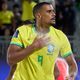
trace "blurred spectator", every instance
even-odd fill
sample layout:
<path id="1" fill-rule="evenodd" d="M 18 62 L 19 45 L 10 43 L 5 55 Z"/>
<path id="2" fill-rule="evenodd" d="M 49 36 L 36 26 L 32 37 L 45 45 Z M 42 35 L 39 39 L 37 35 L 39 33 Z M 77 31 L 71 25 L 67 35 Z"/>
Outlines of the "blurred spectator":
<path id="1" fill-rule="evenodd" d="M 33 7 L 37 4 L 33 1 L 31 0 L 22 0 L 22 20 L 23 22 L 27 20 L 33 20 L 34 19 L 32 9 L 33 11 Z"/>
<path id="2" fill-rule="evenodd" d="M 63 3 L 61 1 L 57 0 L 55 0 L 56 8 L 56 28 L 57 28 L 61 30 L 62 30 L 63 26 L 63 12 L 62 11 L 63 7 Z"/>
<path id="3" fill-rule="evenodd" d="M 76 6 L 79 11 L 80 11 L 80 0 L 76 0 L 75 3 L 76 1 Z"/>
<path id="4" fill-rule="evenodd" d="M 21 0 L 8 0 L 9 11 L 10 10 L 12 10 L 14 5 L 15 4 L 19 4 L 17 5 L 21 6 Z"/>
<path id="5" fill-rule="evenodd" d="M 56 24 L 58 27 L 56 28 L 59 28 L 60 27 L 65 34 L 68 35 L 74 35 L 75 29 L 75 21 L 74 23 L 75 19 L 75 13 L 74 4 L 73 0 L 63 0 L 65 1 L 59 0 L 55 0 L 57 1 L 56 4 Z"/>
<path id="6" fill-rule="evenodd" d="M 22 24 L 21 17 L 21 12 L 20 7 L 16 2 L 13 6 L 14 19 L 14 23 L 15 27 L 14 26 L 13 31 L 16 31 L 14 30 Z"/>
<path id="7" fill-rule="evenodd" d="M 0 35 L 10 36 L 8 35 L 12 34 L 9 32 L 12 30 L 12 26 L 15 26 L 13 25 L 12 24 L 13 18 L 14 16 L 12 11 L 8 10 L 8 5 L 6 1 L 2 1 L 1 5 L 0 18 L 0 31 L 3 33 L 0 33 Z"/>
<path id="8" fill-rule="evenodd" d="M 74 35 L 75 29 L 75 12 L 73 2 L 72 0 L 66 0 L 66 2 L 64 2 L 64 14 L 63 12 L 64 18 L 64 29 L 63 27 L 64 32 L 68 35 Z"/>

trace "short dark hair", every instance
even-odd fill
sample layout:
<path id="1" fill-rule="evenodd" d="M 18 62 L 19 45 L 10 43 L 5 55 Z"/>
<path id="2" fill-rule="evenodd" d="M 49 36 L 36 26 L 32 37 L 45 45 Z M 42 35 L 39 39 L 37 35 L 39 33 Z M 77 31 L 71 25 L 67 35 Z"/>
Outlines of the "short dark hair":
<path id="1" fill-rule="evenodd" d="M 33 15 L 35 16 L 36 13 L 41 9 L 43 5 L 51 5 L 51 3 L 47 2 L 42 2 L 37 4 L 36 4 L 33 9 Z"/>

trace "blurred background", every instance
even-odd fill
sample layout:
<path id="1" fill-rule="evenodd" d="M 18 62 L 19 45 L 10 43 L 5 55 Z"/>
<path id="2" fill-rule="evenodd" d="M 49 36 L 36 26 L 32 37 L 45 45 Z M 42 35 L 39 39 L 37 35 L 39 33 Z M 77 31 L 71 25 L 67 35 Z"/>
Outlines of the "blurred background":
<path id="1" fill-rule="evenodd" d="M 78 73 L 76 79 L 76 80 L 80 80 L 80 0 L 54 0 L 56 1 L 52 0 L 0 0 L 0 80 L 6 80 L 7 77 L 9 72 L 10 68 L 6 61 L 6 52 L 11 38 L 13 34 L 17 27 L 18 27 L 24 24 L 30 23 L 31 20 L 32 22 L 34 18 L 32 14 L 32 10 L 35 5 L 40 2 L 46 1 L 47 2 L 52 2 L 53 6 L 54 6 L 55 3 L 56 19 L 56 25 L 55 23 L 54 27 L 59 29 L 63 31 L 68 37 L 70 41 L 73 52 L 78 65 Z"/>

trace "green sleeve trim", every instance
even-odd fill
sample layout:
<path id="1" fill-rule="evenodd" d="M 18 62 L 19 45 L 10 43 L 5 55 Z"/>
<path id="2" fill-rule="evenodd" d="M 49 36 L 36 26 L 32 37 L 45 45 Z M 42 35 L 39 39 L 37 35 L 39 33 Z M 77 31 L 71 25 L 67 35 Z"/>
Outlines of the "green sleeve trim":
<path id="1" fill-rule="evenodd" d="M 12 42 L 9 44 L 18 46 L 20 47 L 23 47 L 23 45 L 16 43 Z"/>
<path id="2" fill-rule="evenodd" d="M 66 53 L 63 55 L 61 56 L 65 58 L 72 54 L 71 50 L 70 52 Z"/>

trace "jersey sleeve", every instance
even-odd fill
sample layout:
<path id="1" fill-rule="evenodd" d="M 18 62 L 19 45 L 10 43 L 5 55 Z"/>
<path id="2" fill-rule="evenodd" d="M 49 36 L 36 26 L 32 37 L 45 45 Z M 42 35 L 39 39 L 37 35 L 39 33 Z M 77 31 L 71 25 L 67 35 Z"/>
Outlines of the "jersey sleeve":
<path id="1" fill-rule="evenodd" d="M 18 29 L 14 32 L 14 33 L 11 40 L 10 44 L 16 45 L 17 46 L 24 47 L 22 41 L 20 33 Z"/>
<path id="2" fill-rule="evenodd" d="M 60 53 L 62 57 L 66 57 L 72 54 L 71 46 L 69 41 L 66 35 L 62 33 L 62 40 L 61 38 L 62 42 L 61 40 L 62 44 L 60 49 Z"/>

